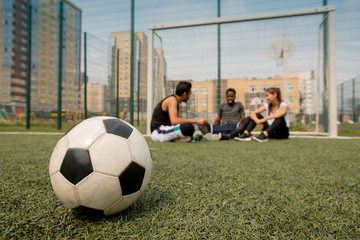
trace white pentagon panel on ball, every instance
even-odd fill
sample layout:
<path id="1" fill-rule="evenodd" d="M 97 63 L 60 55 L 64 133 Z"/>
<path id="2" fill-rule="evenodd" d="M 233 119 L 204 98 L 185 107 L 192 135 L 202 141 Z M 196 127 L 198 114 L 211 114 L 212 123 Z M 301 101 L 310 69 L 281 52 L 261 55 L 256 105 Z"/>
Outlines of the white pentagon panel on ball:
<path id="1" fill-rule="evenodd" d="M 51 156 L 49 164 L 49 172 L 50 176 L 59 171 L 63 160 L 65 155 L 68 148 L 67 135 L 65 135 L 59 140 L 54 149 Z"/>
<path id="2" fill-rule="evenodd" d="M 116 135 L 106 133 L 96 142 L 91 146 L 89 150 L 92 161 L 93 168 L 95 172 L 103 173 L 118 177 L 121 173 L 132 161 L 132 157 L 127 140 L 123 138 Z"/>
<path id="3" fill-rule="evenodd" d="M 105 133 L 105 129 L 100 118 L 96 117 L 92 118 L 90 118 L 83 121 L 77 125 L 67 133 L 69 145 L 69 148 L 80 148 L 87 149 L 101 136 Z"/>
<path id="4" fill-rule="evenodd" d="M 133 132 L 133 133 L 128 139 L 133 158 L 133 162 L 134 161 L 143 166 L 147 169 L 152 167 L 152 163 L 151 154 L 147 143 L 145 139 L 142 134 L 138 131 L 137 130 Z"/>
<path id="5" fill-rule="evenodd" d="M 51 179 L 51 185 L 57 197 L 63 202 L 65 206 L 72 209 L 78 207 L 79 205 L 78 201 L 77 200 L 75 190 L 75 186 L 72 184 L 67 180 L 65 178 L 59 171 L 49 178 Z"/>
<path id="6" fill-rule="evenodd" d="M 93 173 L 76 185 L 79 196 L 79 204 L 82 206 L 88 207 L 93 209 L 102 210 L 111 205 L 119 199 L 121 198 L 121 190 L 119 181 L 117 177 L 110 176 L 103 174 L 97 173 Z"/>
<path id="7" fill-rule="evenodd" d="M 104 214 L 108 216 L 108 215 L 112 215 L 118 213 L 122 211 L 128 207 L 133 203 L 140 197 L 141 193 L 140 191 L 137 192 L 130 195 L 125 196 L 120 199 L 114 204 L 104 210 Z"/>
<path id="8" fill-rule="evenodd" d="M 146 169 L 142 185 L 140 190 L 142 193 L 145 189 L 150 179 L 150 178 L 152 167 L 150 167 L 146 168 Z"/>

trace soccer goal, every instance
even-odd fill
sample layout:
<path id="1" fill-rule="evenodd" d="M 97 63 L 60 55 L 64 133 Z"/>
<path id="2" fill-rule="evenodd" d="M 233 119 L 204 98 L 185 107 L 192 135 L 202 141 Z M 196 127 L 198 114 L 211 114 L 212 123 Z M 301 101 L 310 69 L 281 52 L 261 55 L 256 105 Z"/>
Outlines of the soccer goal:
<path id="1" fill-rule="evenodd" d="M 278 12 L 256 14 L 172 23 L 150 25 L 148 31 L 147 135 L 150 135 L 150 124 L 153 108 L 164 97 L 175 92 L 175 88 L 178 82 L 184 80 L 191 81 L 193 86 L 191 99 L 186 103 L 181 104 L 180 109 L 182 117 L 193 117 L 197 115 L 206 119 L 210 122 L 215 120 L 219 104 L 225 102 L 225 90 L 233 87 L 236 91 L 236 100 L 242 102 L 247 116 L 266 101 L 264 92 L 267 87 L 279 87 L 282 92 L 282 100 L 288 103 L 291 122 L 291 131 L 314 134 L 321 134 L 337 137 L 336 75 L 335 52 L 335 8 L 331 6 L 324 6 L 315 8 L 291 10 Z"/>

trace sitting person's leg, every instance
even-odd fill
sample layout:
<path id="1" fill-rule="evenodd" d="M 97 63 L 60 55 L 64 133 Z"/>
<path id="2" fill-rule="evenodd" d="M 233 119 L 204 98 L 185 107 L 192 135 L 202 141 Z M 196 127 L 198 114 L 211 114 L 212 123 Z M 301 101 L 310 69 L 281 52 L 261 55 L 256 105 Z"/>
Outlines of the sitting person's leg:
<path id="1" fill-rule="evenodd" d="M 276 118 L 272 124 L 266 128 L 265 127 L 263 132 L 266 137 L 278 139 L 287 139 L 289 136 L 289 130 L 287 126 L 286 127 L 286 122 L 284 117 L 280 117 L 282 118 Z"/>
<path id="2" fill-rule="evenodd" d="M 151 139 L 154 141 L 164 142 L 168 142 L 173 140 L 187 136 L 191 137 L 193 135 L 194 131 L 194 125 L 188 122 L 186 123 L 180 124 L 173 126 L 161 126 L 157 129 L 153 131 L 151 135 Z"/>
<path id="3" fill-rule="evenodd" d="M 199 128 L 201 132 L 204 136 L 205 139 L 209 141 L 215 141 L 220 140 L 221 136 L 221 134 L 219 133 L 213 134 L 213 128 L 214 126 L 219 127 L 219 126 L 214 125 L 207 123 L 205 124 L 199 127 Z"/>
<path id="4" fill-rule="evenodd" d="M 245 138 L 246 136 L 249 137 L 251 133 L 251 132 L 256 126 L 256 124 L 254 120 L 253 120 L 249 117 L 248 117 L 244 119 L 235 130 L 230 133 L 230 137 L 233 138 L 239 135 L 239 134 L 244 136 L 243 137 Z M 257 114 L 257 117 L 260 119 L 264 118 L 263 117 L 261 114 Z M 246 134 L 244 135 L 242 134 Z"/>
<path id="5" fill-rule="evenodd" d="M 211 123 L 210 127 L 211 125 L 211 131 L 212 129 L 211 133 L 216 134 L 220 133 L 223 134 L 230 134 L 233 130 L 237 128 L 237 124 L 232 123 L 228 123 L 228 124 L 222 126 L 212 125 Z"/>

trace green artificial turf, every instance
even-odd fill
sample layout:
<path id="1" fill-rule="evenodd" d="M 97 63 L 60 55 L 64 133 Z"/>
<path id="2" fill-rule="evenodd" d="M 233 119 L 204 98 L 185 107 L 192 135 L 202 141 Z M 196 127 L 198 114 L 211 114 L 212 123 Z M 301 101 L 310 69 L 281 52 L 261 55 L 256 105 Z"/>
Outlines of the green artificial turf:
<path id="1" fill-rule="evenodd" d="M 109 217 L 91 216 L 68 209 L 57 199 L 50 186 L 48 171 L 48 163 L 55 143 L 60 139 L 60 135 L 1 135 L 0 136 L 0 191 L 0 239 L 360 239 L 360 140 L 308 139 L 272 140 L 266 143 L 230 141 L 189 143 L 155 143 L 148 139 L 153 159 L 153 169 L 149 185 L 141 197 L 125 211 Z"/>

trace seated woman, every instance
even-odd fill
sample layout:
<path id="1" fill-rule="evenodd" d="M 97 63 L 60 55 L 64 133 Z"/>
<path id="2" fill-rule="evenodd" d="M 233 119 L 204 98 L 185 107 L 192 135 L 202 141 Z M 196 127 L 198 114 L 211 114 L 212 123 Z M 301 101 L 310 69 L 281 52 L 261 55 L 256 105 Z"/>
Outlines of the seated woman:
<path id="1" fill-rule="evenodd" d="M 242 141 L 251 141 L 251 132 L 257 124 L 262 130 L 261 134 L 257 136 L 253 139 L 259 142 L 266 142 L 268 138 L 283 139 L 287 139 L 289 136 L 289 127 L 290 123 L 288 113 L 288 104 L 282 101 L 280 89 L 272 87 L 265 90 L 265 98 L 268 102 L 264 105 L 250 114 L 250 117 L 245 118 L 236 129 L 227 136 L 225 136 L 229 138 L 234 137 L 235 140 Z M 264 117 L 259 113 L 266 111 L 266 117 Z"/>

